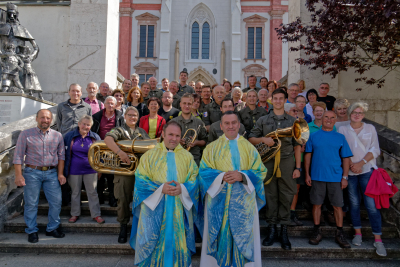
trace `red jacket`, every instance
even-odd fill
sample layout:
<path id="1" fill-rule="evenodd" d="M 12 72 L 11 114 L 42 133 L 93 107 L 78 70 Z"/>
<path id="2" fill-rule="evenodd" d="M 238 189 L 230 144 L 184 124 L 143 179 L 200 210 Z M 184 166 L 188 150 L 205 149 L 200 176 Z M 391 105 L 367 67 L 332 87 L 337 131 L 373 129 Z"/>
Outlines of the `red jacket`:
<path id="1" fill-rule="evenodd" d="M 390 204 L 389 203 L 389 198 L 393 197 L 394 194 L 398 192 L 398 188 L 394 185 L 392 180 L 388 174 L 384 169 L 381 168 L 374 170 L 371 176 L 366 188 L 365 195 L 370 196 L 368 197 L 374 198 L 376 207 L 378 209 L 385 208 L 389 208 Z"/>
<path id="2" fill-rule="evenodd" d="M 159 115 L 156 116 L 158 116 L 157 120 L 156 137 L 157 138 L 159 138 L 161 135 L 163 127 L 166 123 L 165 119 Z M 139 127 L 143 129 L 148 133 L 149 133 L 149 116 L 151 115 L 147 115 L 140 118 Z"/>

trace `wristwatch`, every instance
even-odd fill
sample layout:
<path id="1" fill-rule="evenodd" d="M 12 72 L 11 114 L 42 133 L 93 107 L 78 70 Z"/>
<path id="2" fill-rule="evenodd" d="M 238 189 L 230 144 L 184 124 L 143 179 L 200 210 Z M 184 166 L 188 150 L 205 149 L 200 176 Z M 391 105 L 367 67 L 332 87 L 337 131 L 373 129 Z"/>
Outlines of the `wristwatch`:
<path id="1" fill-rule="evenodd" d="M 348 180 L 348 177 L 346 176 L 341 177 L 346 180 Z"/>
<path id="2" fill-rule="evenodd" d="M 302 172 L 302 168 L 301 167 L 299 168 L 295 168 L 295 170 L 300 170 L 298 171 Z"/>

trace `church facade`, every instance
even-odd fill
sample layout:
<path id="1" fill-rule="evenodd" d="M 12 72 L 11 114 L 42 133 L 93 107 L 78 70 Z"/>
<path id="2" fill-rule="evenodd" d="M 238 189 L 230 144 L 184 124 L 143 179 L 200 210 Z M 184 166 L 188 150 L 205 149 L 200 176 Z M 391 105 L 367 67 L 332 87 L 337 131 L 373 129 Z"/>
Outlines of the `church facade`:
<path id="1" fill-rule="evenodd" d="M 118 71 L 126 78 L 133 73 L 139 74 L 141 83 L 153 76 L 157 78 L 159 85 L 164 77 L 170 80 L 178 80 L 180 70 L 186 70 L 189 74 L 189 81 L 201 81 L 210 85 L 222 82 L 223 77 L 232 82 L 240 81 L 243 87 L 247 86 L 247 79 L 251 74 L 260 78 L 265 76 L 270 80 L 278 80 L 285 76 L 288 70 L 288 46 L 278 39 L 275 30 L 282 23 L 288 23 L 288 1 L 274 0 L 267 1 L 261 0 L 121 0 L 120 9 Z"/>

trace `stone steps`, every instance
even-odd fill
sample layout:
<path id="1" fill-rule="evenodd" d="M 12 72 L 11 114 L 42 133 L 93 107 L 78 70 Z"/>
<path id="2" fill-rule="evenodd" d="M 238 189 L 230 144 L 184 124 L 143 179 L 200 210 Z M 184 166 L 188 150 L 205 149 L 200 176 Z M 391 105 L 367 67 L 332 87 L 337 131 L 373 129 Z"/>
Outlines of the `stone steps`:
<path id="1" fill-rule="evenodd" d="M 123 244 L 117 243 L 117 236 L 108 234 L 92 234 L 84 233 L 76 234 L 70 233 L 61 239 L 57 239 L 45 236 L 41 231 L 39 234 L 39 242 L 35 244 L 27 243 L 27 234 L 5 233 L 0 234 L 0 252 L 5 253 L 68 254 L 101 254 L 134 255 L 134 250 L 130 248 L 129 243 Z M 280 248 L 280 243 L 278 242 L 269 247 L 262 247 L 262 258 L 281 258 L 292 259 L 296 258 L 323 259 L 393 259 L 400 258 L 400 239 L 384 239 L 388 255 L 386 258 L 379 257 L 376 253 L 372 243 L 372 239 L 364 241 L 360 247 L 352 246 L 352 249 L 342 249 L 334 242 L 333 238 L 324 238 L 318 246 L 309 245 L 307 238 L 299 237 L 291 237 L 292 247 L 292 251 L 285 251 Z M 196 244 L 197 252 L 193 257 L 198 259 L 200 256 L 201 244 Z"/>
<path id="2" fill-rule="evenodd" d="M 61 228 L 67 233 L 94 233 L 115 234 L 119 233 L 120 224 L 116 220 L 115 216 L 107 216 L 101 216 L 105 220 L 105 224 L 98 224 L 89 216 L 81 216 L 76 223 L 68 223 L 69 216 L 61 216 Z M 23 233 L 26 227 L 23 216 L 19 216 L 4 223 L 4 231 L 8 233 Z M 309 237 L 311 235 L 313 228 L 313 222 L 309 220 L 303 220 L 304 226 L 295 226 L 288 229 L 289 236 Z M 384 238 L 394 238 L 398 237 L 396 227 L 387 224 L 383 224 L 382 230 Z M 324 236 L 330 237 L 334 237 L 335 233 L 336 227 L 326 226 L 321 226 L 321 229 Z M 45 231 L 48 220 L 47 216 L 39 215 L 37 218 L 38 226 L 41 231 Z M 364 236 L 372 236 L 372 231 L 368 221 L 362 221 L 363 226 L 362 230 Z M 343 228 L 346 235 L 349 237 L 353 236 L 354 232 L 353 228 L 346 223 Z M 261 234 L 266 234 L 267 228 L 267 223 L 260 219 L 260 230 Z"/>

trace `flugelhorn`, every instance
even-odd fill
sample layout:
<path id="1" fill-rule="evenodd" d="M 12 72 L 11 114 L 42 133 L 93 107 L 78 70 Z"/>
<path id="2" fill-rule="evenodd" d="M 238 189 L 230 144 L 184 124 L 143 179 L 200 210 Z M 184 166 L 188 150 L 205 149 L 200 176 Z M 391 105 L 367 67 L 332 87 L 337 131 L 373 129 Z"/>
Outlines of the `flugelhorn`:
<path id="1" fill-rule="evenodd" d="M 191 147 L 190 148 L 190 144 L 194 142 L 196 140 L 197 136 L 197 132 L 200 128 L 202 126 L 199 126 L 197 130 L 196 132 L 196 130 L 192 128 L 191 128 L 187 130 L 182 138 L 184 141 L 184 143 L 183 148 L 189 151 Z M 192 136 L 188 134 L 191 132 L 194 132 Z"/>
<path id="2" fill-rule="evenodd" d="M 272 159 L 281 148 L 281 142 L 278 138 L 289 137 L 294 137 L 297 142 L 301 145 L 305 144 L 309 138 L 310 133 L 308 125 L 306 121 L 302 118 L 298 118 L 291 127 L 289 127 L 282 129 L 278 129 L 266 135 L 265 137 L 270 137 L 274 139 L 275 143 L 272 147 L 268 147 L 266 144 L 262 143 L 255 145 L 260 155 L 262 160 L 264 163 Z"/>
<path id="3" fill-rule="evenodd" d="M 159 141 L 159 139 L 140 140 L 135 140 L 142 135 L 139 134 L 134 140 L 124 140 L 116 142 L 118 146 L 122 151 L 126 152 L 131 162 L 130 164 L 127 164 L 121 160 L 121 159 L 118 155 L 108 148 L 104 141 L 98 141 L 92 144 L 89 149 L 88 153 L 88 157 L 89 163 L 94 170 L 101 173 L 112 174 L 124 175 L 129 176 L 134 174 L 139 162 L 139 154 L 142 154 L 151 149 L 155 147 Z"/>

